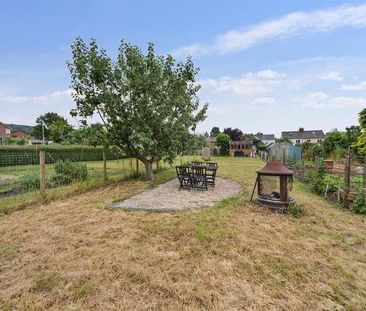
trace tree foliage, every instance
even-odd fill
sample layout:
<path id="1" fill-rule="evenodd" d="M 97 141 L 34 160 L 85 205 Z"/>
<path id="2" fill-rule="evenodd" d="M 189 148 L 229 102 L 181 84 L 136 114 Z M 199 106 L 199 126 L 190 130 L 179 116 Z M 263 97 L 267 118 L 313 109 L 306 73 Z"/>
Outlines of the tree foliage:
<path id="1" fill-rule="evenodd" d="M 185 63 L 176 63 L 170 55 L 164 56 L 155 54 L 153 43 L 148 45 L 147 55 L 144 55 L 138 47 L 124 42 L 120 44 L 117 57 L 115 61 L 110 58 L 104 49 L 100 49 L 94 39 L 87 45 L 81 38 L 77 38 L 72 45 L 72 59 L 68 63 L 72 81 L 73 96 L 76 106 L 71 115 L 78 116 L 82 119 L 83 124 L 87 124 L 86 119 L 94 115 L 99 115 L 107 134 L 107 138 L 110 143 L 120 148 L 128 155 L 144 162 L 149 179 L 153 178 L 152 165 L 153 161 L 172 159 L 181 150 L 181 146 L 199 122 L 205 119 L 207 108 L 207 104 L 200 109 L 199 100 L 197 93 L 201 87 L 196 82 L 197 69 L 189 57 Z"/>
<path id="2" fill-rule="evenodd" d="M 362 129 L 366 129 L 366 108 L 364 108 L 359 114 L 359 123 Z"/>
<path id="3" fill-rule="evenodd" d="M 216 137 L 220 132 L 220 131 L 219 127 L 213 127 L 210 132 L 210 137 Z"/>
<path id="4" fill-rule="evenodd" d="M 220 149 L 220 154 L 223 155 L 229 155 L 230 140 L 230 136 L 227 134 L 221 133 L 217 135 L 216 140 L 216 147 L 217 145 Z"/>
<path id="5" fill-rule="evenodd" d="M 359 122 L 361 129 L 361 133 L 357 139 L 358 140 L 354 142 L 353 147 L 357 149 L 358 154 L 366 155 L 366 108 L 364 108 L 359 114 Z"/>
<path id="6" fill-rule="evenodd" d="M 236 128 L 232 129 L 230 126 L 229 128 L 225 128 L 223 131 L 223 133 L 229 135 L 230 139 L 234 141 L 240 141 L 242 139 L 243 133 L 240 129 Z"/>
<path id="7" fill-rule="evenodd" d="M 293 144 L 291 140 L 287 137 L 282 137 L 280 138 L 276 138 L 275 141 L 277 143 L 287 142 L 288 143 Z"/>
<path id="8" fill-rule="evenodd" d="M 65 118 L 54 112 L 48 112 L 44 114 L 39 116 L 36 120 L 36 126 L 34 126 L 31 132 L 31 136 L 32 136 L 38 139 L 42 139 L 42 123 L 43 121 L 45 125 L 44 129 L 44 133 L 45 139 L 49 139 L 50 137 L 50 128 L 53 123 L 57 121 L 60 122 L 64 122 L 62 123 L 67 124 L 67 120 Z"/>
<path id="9" fill-rule="evenodd" d="M 333 152 L 337 150 L 337 148 L 346 149 L 348 146 L 347 134 L 344 132 L 339 131 L 335 129 L 333 131 L 327 134 L 323 141 L 323 145 L 324 151 L 327 156 L 331 155 L 332 153 Z"/>
<path id="10" fill-rule="evenodd" d="M 64 143 L 62 142 L 72 143 L 73 138 L 72 134 L 74 131 L 73 127 L 65 120 L 57 120 L 53 122 L 49 128 L 49 138 L 53 141 L 57 143 Z"/>

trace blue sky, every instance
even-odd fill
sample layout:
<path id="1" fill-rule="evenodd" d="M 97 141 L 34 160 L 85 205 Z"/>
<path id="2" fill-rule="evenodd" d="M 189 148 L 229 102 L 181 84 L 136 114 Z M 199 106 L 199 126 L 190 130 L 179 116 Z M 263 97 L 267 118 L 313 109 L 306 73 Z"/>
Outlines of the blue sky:
<path id="1" fill-rule="evenodd" d="M 180 61 L 190 53 L 196 65 L 200 67 L 199 81 L 202 85 L 200 96 L 202 102 L 209 102 L 208 119 L 197 128 L 202 132 L 210 130 L 212 126 L 241 128 L 245 132 L 261 132 L 278 134 L 283 130 L 293 130 L 302 126 L 306 129 L 321 129 L 328 131 L 334 128 L 343 129 L 348 125 L 357 124 L 357 113 L 366 106 L 366 2 L 358 1 L 347 2 L 339 1 L 185 1 L 83 1 L 0 1 L 0 121 L 8 123 L 33 124 L 38 115 L 52 110 L 68 117 L 69 110 L 73 107 L 69 89 L 70 79 L 65 63 L 70 57 L 70 45 L 77 35 L 88 41 L 93 36 L 111 55 L 115 55 L 120 40 L 124 39 L 145 49 L 147 42 L 154 42 L 158 53 L 171 53 Z"/>

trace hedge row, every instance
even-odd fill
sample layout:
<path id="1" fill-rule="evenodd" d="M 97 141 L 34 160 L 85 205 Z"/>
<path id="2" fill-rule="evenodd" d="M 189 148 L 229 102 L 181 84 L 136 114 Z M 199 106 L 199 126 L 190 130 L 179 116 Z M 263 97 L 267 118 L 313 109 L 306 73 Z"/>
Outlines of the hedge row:
<path id="1" fill-rule="evenodd" d="M 53 163 L 59 160 L 68 160 L 73 162 L 84 161 L 98 161 L 103 159 L 103 147 L 74 146 L 0 146 L 0 167 L 18 165 L 39 164 L 39 150 L 45 150 L 46 158 L 46 163 Z M 107 150 L 107 159 L 113 159 L 122 158 L 122 155 Z"/>

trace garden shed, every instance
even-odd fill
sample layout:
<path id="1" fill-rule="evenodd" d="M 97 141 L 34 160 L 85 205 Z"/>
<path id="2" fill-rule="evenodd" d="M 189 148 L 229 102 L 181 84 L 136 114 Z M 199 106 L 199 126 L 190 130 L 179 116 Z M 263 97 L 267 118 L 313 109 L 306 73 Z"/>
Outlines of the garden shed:
<path id="1" fill-rule="evenodd" d="M 301 147 L 295 146 L 292 144 L 288 142 L 283 142 L 281 143 L 276 143 L 272 145 L 269 147 L 268 156 L 268 160 L 273 161 L 278 161 L 284 163 L 284 164 L 296 162 L 296 161 L 301 160 Z"/>

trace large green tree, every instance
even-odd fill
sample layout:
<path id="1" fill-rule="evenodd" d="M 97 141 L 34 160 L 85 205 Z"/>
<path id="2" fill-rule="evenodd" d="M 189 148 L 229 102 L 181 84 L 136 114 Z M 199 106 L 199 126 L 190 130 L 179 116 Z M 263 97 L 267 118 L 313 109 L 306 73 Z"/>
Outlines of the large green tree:
<path id="1" fill-rule="evenodd" d="M 338 149 L 344 149 L 344 150 L 349 146 L 346 132 L 342 132 L 337 130 L 338 129 L 334 129 L 334 130 L 327 134 L 323 141 L 323 146 L 326 157 L 327 156 L 332 155 L 330 154 Z"/>
<path id="2" fill-rule="evenodd" d="M 197 93 L 201 87 L 196 82 L 197 69 L 189 57 L 185 63 L 176 63 L 171 55 L 164 56 L 155 54 L 153 43 L 148 45 L 148 50 L 145 56 L 137 46 L 122 42 L 119 48 L 117 57 L 114 61 L 109 57 L 104 49 L 100 49 L 94 39 L 87 45 L 81 38 L 77 38 L 72 45 L 72 59 L 68 63 L 72 81 L 73 97 L 77 107 L 72 111 L 72 115 L 79 116 L 85 125 L 88 118 L 98 114 L 106 131 L 109 142 L 123 150 L 128 155 L 136 158 L 144 163 L 148 177 L 154 179 L 152 165 L 154 161 L 165 160 L 171 160 L 182 148 L 181 146 L 199 122 L 205 119 L 207 108 L 207 104 L 200 109 L 199 99 Z"/>
<path id="3" fill-rule="evenodd" d="M 49 138 L 56 143 L 72 143 L 72 135 L 75 130 L 73 128 L 66 120 L 57 120 L 53 122 L 49 128 Z"/>
<path id="4" fill-rule="evenodd" d="M 31 136 L 32 136 L 38 139 L 42 139 L 42 123 L 44 123 L 44 135 L 45 139 L 49 139 L 50 133 L 50 128 L 53 123 L 57 121 L 62 123 L 67 124 L 67 120 L 65 118 L 54 112 L 48 112 L 44 114 L 39 116 L 36 120 L 36 126 L 34 126 L 31 132 Z"/>

